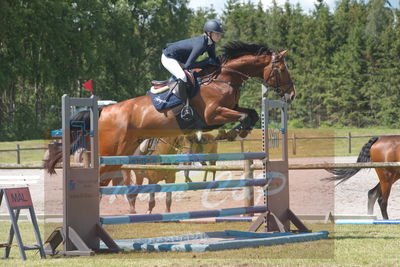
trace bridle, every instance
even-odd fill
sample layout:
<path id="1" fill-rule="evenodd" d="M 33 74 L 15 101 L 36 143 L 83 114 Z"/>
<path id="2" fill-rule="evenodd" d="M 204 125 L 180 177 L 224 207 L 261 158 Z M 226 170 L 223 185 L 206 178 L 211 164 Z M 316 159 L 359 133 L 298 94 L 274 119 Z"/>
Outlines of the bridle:
<path id="1" fill-rule="evenodd" d="M 271 70 L 266 80 L 264 81 L 263 85 L 268 88 L 269 87 L 273 88 L 276 93 L 283 96 L 281 87 L 284 86 L 290 85 L 292 86 L 293 85 L 293 81 L 289 78 L 288 82 L 282 83 L 279 75 L 280 71 L 281 70 L 276 67 L 276 63 L 280 62 L 284 62 L 282 63 L 285 64 L 283 56 L 282 58 L 277 57 L 275 53 L 272 54 L 271 63 L 272 65 Z M 267 83 L 273 76 L 275 79 L 275 84 L 272 86 L 267 84 Z"/>
<path id="2" fill-rule="evenodd" d="M 266 80 L 259 78 L 257 81 L 258 83 L 263 85 L 267 88 L 271 88 L 280 95 L 282 95 L 282 90 L 280 87 L 288 85 L 294 85 L 291 79 L 285 83 L 281 83 L 281 81 L 279 73 L 280 71 L 276 65 L 276 63 L 280 62 L 284 62 L 284 58 L 278 58 L 274 52 L 272 55 L 271 62 L 272 66 Z M 209 78 L 205 81 L 202 81 L 201 84 L 209 84 L 212 82 L 220 82 L 225 83 L 240 90 L 240 85 L 224 80 L 216 79 L 215 77 L 220 70 L 223 69 L 236 73 L 242 76 L 242 81 L 252 78 L 251 76 L 235 69 L 233 69 L 223 65 L 221 65 L 218 69 L 202 78 Z M 274 85 L 269 85 L 268 82 L 273 76 L 275 79 Z"/>

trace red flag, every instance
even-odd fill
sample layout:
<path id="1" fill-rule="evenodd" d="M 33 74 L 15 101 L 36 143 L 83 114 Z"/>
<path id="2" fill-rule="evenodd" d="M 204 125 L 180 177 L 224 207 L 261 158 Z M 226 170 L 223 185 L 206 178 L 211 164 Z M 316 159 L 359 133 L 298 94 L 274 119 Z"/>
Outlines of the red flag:
<path id="1" fill-rule="evenodd" d="M 91 80 L 87 81 L 87 82 L 83 84 L 83 87 L 87 89 L 91 94 L 92 96 L 92 80 Z"/>

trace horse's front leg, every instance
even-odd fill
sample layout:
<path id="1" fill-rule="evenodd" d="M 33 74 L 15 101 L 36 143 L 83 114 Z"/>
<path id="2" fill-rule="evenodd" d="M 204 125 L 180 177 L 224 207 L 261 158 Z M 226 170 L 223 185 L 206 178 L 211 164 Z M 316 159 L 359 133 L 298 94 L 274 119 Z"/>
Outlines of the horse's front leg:
<path id="1" fill-rule="evenodd" d="M 253 109 L 244 108 L 240 107 L 237 107 L 236 110 L 248 114 L 248 116 L 241 121 L 240 120 L 240 125 L 239 125 L 233 129 L 236 131 L 238 131 L 238 133 L 241 138 L 245 138 L 251 131 L 252 130 L 259 119 L 259 116 L 257 112 Z"/>
<path id="2" fill-rule="evenodd" d="M 207 125 L 220 125 L 233 122 L 240 122 L 243 127 L 237 127 L 233 130 L 227 133 L 227 140 L 234 140 L 240 132 L 240 136 L 244 138 L 249 133 L 251 128 L 255 125 L 255 123 L 258 119 L 258 115 L 255 110 L 238 107 L 235 110 L 224 107 L 219 107 L 212 111 L 213 112 L 206 113 L 205 121 Z M 220 139 L 217 136 L 216 139 Z"/>

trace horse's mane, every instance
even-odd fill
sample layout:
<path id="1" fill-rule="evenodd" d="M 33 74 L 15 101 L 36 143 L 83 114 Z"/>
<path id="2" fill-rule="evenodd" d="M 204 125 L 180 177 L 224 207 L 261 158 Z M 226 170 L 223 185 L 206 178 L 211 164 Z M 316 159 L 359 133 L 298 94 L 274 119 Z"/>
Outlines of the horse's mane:
<path id="1" fill-rule="evenodd" d="M 247 43 L 240 41 L 232 41 L 225 44 L 222 48 L 222 52 L 223 54 L 219 56 L 219 59 L 221 63 L 223 63 L 229 60 L 237 58 L 244 55 L 257 55 L 270 54 L 273 52 L 268 47 L 262 44 L 251 43 Z"/>

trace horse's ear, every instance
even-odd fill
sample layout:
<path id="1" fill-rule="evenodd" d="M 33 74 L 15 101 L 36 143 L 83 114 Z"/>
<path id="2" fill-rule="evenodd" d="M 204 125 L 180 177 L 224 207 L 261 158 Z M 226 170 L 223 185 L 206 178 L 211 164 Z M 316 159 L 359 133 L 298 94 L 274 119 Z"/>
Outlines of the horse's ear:
<path id="1" fill-rule="evenodd" d="M 288 51 L 289 50 L 284 50 L 280 52 L 279 53 L 279 58 L 283 58 Z"/>

